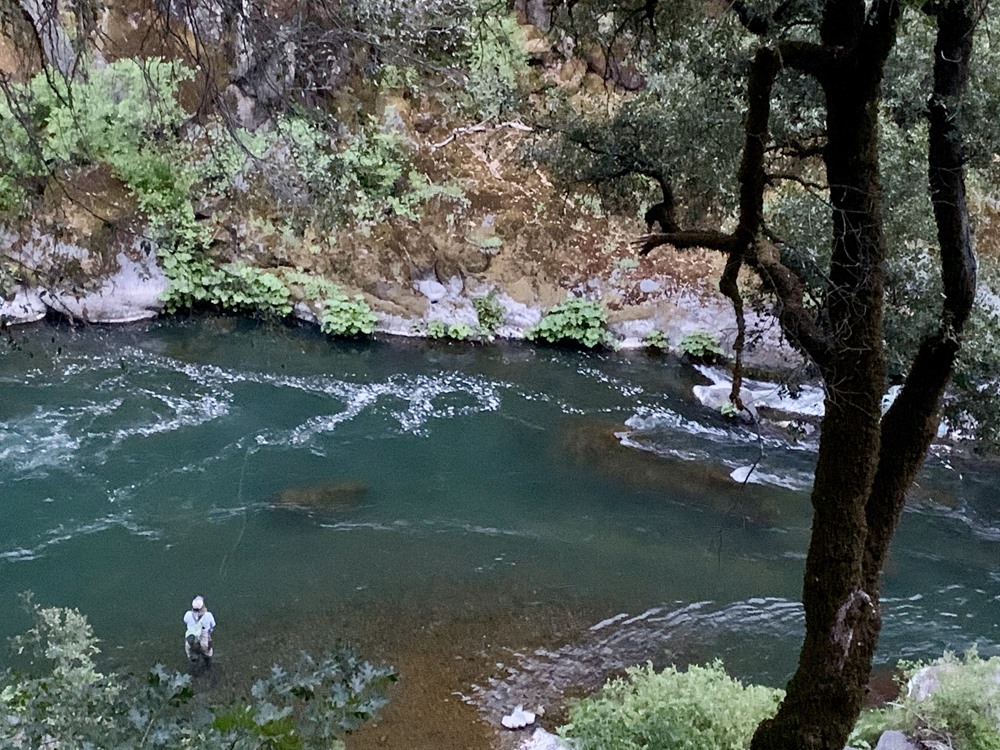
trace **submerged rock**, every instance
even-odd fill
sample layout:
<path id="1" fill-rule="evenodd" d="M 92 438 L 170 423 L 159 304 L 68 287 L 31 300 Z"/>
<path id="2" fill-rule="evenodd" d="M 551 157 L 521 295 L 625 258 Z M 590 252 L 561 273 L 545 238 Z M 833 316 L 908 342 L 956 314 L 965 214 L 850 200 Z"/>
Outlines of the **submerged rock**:
<path id="1" fill-rule="evenodd" d="M 343 511 L 355 508 L 363 501 L 369 490 L 367 482 L 360 480 L 347 480 L 312 486 L 294 486 L 286 488 L 272 499 L 270 507 L 276 509 L 293 509 L 311 511 Z"/>
<path id="2" fill-rule="evenodd" d="M 710 502 L 719 513 L 730 513 L 734 507 L 734 500 L 738 499 L 739 511 L 744 520 L 757 523 L 772 523 L 780 514 L 780 503 L 776 503 L 776 495 L 781 489 L 760 486 L 740 486 L 730 475 L 731 470 L 721 465 L 658 455 L 651 451 L 622 444 L 623 427 L 599 423 L 576 424 L 562 436 L 557 448 L 562 456 L 575 462 L 585 469 L 598 472 L 616 481 L 641 490 L 661 491 L 672 496 L 680 495 L 690 498 L 691 502 Z"/>

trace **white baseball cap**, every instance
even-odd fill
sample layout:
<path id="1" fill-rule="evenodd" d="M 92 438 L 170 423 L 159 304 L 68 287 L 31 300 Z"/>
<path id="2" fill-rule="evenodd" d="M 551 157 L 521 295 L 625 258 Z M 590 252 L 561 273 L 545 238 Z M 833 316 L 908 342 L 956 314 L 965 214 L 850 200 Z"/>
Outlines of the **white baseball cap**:
<path id="1" fill-rule="evenodd" d="M 192 601 L 191 605 L 192 609 L 197 610 L 204 608 L 204 600 L 202 596 L 196 596 Z"/>

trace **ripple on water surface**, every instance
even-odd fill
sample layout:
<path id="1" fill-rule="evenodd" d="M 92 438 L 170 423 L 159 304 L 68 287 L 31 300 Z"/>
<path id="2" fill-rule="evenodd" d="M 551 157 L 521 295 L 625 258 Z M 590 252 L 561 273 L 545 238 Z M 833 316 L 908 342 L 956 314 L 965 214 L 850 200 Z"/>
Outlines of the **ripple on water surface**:
<path id="1" fill-rule="evenodd" d="M 566 651 L 512 653 L 508 678 L 477 692 L 484 704 L 554 689 L 556 683 L 614 672 L 629 663 L 674 655 L 701 660 L 720 654 L 746 673 L 781 679 L 788 669 L 801 621 L 797 598 L 809 525 L 808 497 L 815 447 L 737 427 L 689 398 L 694 376 L 671 363 L 512 347 L 342 346 L 305 333 L 224 323 L 192 323 L 112 331 L 56 331 L 32 350 L 8 352 L 0 364 L 6 399 L 0 407 L 0 567 L 0 604 L 10 606 L 17 590 L 36 588 L 40 600 L 74 603 L 121 638 L 175 618 L 177 603 L 190 598 L 190 560 L 198 560 L 198 585 L 221 614 L 270 611 L 277 599 L 305 614 L 362 592 L 390 604 L 404 595 L 457 617 L 472 603 L 449 600 L 441 583 L 473 582 L 545 601 L 575 600 L 609 613 Z M 975 638 L 996 642 L 999 511 L 985 500 L 992 483 L 935 469 L 926 483 L 938 492 L 906 513 L 885 583 L 891 599 L 885 637 L 889 653 L 966 647 Z M 134 623 L 102 622 L 105 596 L 125 590 L 134 598 Z M 347 485 L 356 499 L 323 507 L 276 508 L 275 498 L 334 497 Z M 729 474 L 761 457 L 759 475 L 769 484 L 741 487 Z M 92 583 L 80 588 L 64 575 L 69 568 L 88 568 Z M 543 672 L 551 686 L 532 683 Z"/>

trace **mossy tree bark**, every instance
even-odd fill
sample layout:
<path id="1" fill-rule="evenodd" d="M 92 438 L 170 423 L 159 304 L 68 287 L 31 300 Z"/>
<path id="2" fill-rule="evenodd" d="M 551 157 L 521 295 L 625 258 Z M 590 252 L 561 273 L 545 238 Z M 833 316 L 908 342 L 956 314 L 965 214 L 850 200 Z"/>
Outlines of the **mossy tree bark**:
<path id="1" fill-rule="evenodd" d="M 696 245 L 718 249 L 729 257 L 721 287 L 741 312 L 733 268 L 744 264 L 756 272 L 778 301 L 777 311 L 785 334 L 819 366 L 827 393 L 812 499 L 814 515 L 803 586 L 806 627 L 799 663 L 776 717 L 762 723 L 754 736 L 752 750 L 803 749 L 842 750 L 860 712 L 881 625 L 878 581 L 908 490 L 923 461 L 936 429 L 939 409 L 975 296 L 976 265 L 970 236 L 964 185 L 959 108 L 968 77 L 977 9 L 971 0 L 940 0 L 924 7 L 937 18 L 933 95 L 929 103 L 929 183 L 937 225 L 945 296 L 937 329 L 921 343 L 897 400 L 883 417 L 880 404 L 886 387 L 886 356 L 883 336 L 885 261 L 890 250 L 883 229 L 882 185 L 879 170 L 878 114 L 885 63 L 895 41 L 900 12 L 899 1 L 826 0 L 818 43 L 773 42 L 761 47 L 751 69 L 747 97 L 739 227 L 731 234 L 685 231 L 649 235 L 640 241 L 643 253 L 665 244 L 680 248 Z M 832 251 L 825 299 L 820 311 L 810 310 L 803 299 L 804 280 L 785 264 L 764 228 L 765 155 L 772 84 L 785 68 L 809 75 L 819 81 L 826 99 L 826 142 L 824 154 L 833 224 Z M 744 22 L 753 32 L 763 33 L 764 26 Z"/>

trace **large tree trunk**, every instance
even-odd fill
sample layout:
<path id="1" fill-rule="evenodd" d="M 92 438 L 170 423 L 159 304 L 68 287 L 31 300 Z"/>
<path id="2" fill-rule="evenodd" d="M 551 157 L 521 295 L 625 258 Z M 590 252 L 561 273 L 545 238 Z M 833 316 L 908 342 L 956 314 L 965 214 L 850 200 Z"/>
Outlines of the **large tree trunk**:
<path id="1" fill-rule="evenodd" d="M 960 0 L 929 7 L 938 15 L 938 40 L 935 51 L 935 92 L 930 104 L 930 186 L 939 230 L 945 295 L 940 329 L 922 343 L 898 400 L 882 420 L 879 405 L 885 384 L 882 284 L 886 242 L 882 233 L 877 138 L 878 85 L 885 58 L 873 57 L 871 45 L 857 47 L 862 54 L 847 56 L 824 81 L 828 110 L 828 144 L 825 157 L 834 213 L 834 244 L 827 326 L 834 351 L 822 372 L 828 395 L 812 498 L 814 519 L 802 593 L 807 628 L 798 666 L 777 715 L 760 726 L 752 742 L 753 750 L 805 748 L 841 750 L 860 712 L 880 628 L 879 577 L 909 488 L 934 436 L 939 407 L 975 295 L 975 259 L 971 248 L 962 171 L 961 134 L 957 109 L 967 80 L 974 22 L 969 1 Z M 856 27 L 843 24 L 823 33 L 851 35 Z M 885 28 L 894 35 L 894 22 Z M 838 2 L 827 5 L 828 15 Z"/>
<path id="2" fill-rule="evenodd" d="M 880 402 L 887 378 L 882 338 L 884 262 L 887 248 L 881 222 L 881 191 L 878 166 L 878 89 L 881 67 L 866 71 L 867 81 L 850 72 L 851 62 L 833 69 L 826 87 L 828 112 L 826 162 L 834 214 L 834 244 L 828 300 L 828 323 L 834 344 L 829 363 L 822 368 L 827 394 L 812 500 L 814 516 L 803 591 L 806 631 L 798 666 L 777 717 L 761 726 L 753 741 L 754 750 L 777 748 L 842 748 L 861 708 L 878 630 L 877 596 L 862 587 L 862 565 L 867 533 L 865 506 L 875 476 L 880 446 Z"/>

